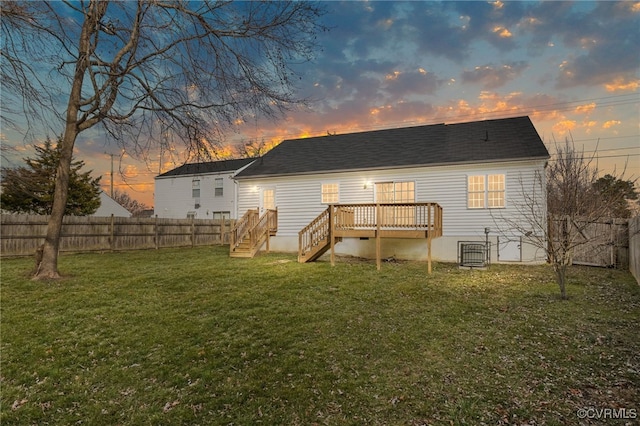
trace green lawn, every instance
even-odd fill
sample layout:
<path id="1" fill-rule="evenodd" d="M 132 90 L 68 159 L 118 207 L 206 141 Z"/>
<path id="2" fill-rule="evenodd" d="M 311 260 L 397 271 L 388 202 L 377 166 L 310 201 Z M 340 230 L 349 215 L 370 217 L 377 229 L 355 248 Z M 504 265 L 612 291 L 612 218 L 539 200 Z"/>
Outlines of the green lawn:
<path id="1" fill-rule="evenodd" d="M 1 424 L 141 424 L 329 425 L 600 424 L 604 420 L 577 418 L 579 409 L 617 409 L 624 408 L 627 417 L 640 416 L 640 288 L 628 272 L 590 268 L 572 268 L 568 287 L 569 301 L 561 301 L 550 267 L 492 265 L 487 271 L 467 271 L 450 264 L 435 264 L 433 275 L 426 275 L 426 263 L 385 263 L 378 273 L 374 263 L 342 259 L 334 268 L 326 261 L 299 265 L 293 255 L 270 254 L 251 259 L 229 259 L 226 247 L 67 255 L 59 259 L 64 280 L 49 283 L 33 282 L 27 277 L 33 259 L 8 259 L 1 262 Z M 625 424 L 620 420 L 606 420 L 611 424 Z"/>

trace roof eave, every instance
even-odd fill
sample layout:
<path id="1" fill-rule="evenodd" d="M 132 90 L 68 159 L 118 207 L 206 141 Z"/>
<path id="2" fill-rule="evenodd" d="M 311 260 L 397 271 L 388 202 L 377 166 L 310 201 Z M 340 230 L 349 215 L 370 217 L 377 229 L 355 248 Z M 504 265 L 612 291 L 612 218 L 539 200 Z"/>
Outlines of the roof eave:
<path id="1" fill-rule="evenodd" d="M 431 163 L 427 164 L 419 164 L 383 167 L 355 168 L 305 172 L 289 173 L 267 174 L 244 176 L 232 176 L 236 180 L 244 180 L 293 176 L 305 176 L 321 174 L 328 174 L 354 172 L 361 172 L 381 170 L 391 170 L 426 167 L 433 167 L 452 166 L 476 164 L 484 164 L 513 162 L 546 161 L 550 159 L 550 155 L 544 156 L 511 158 L 491 160 L 479 160 L 460 162 Z"/>
<path id="2" fill-rule="evenodd" d="M 237 170 L 228 170 L 226 171 L 215 171 L 195 173 L 174 174 L 172 175 L 159 175 L 154 178 L 155 179 L 161 179 L 181 177 L 191 177 L 211 175 L 229 174 L 233 174 Z"/>

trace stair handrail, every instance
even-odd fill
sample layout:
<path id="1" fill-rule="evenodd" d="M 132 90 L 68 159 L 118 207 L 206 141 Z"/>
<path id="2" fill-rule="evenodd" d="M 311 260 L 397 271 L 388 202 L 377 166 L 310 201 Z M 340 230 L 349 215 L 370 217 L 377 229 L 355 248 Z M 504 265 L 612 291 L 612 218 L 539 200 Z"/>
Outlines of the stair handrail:
<path id="1" fill-rule="evenodd" d="M 260 217 L 252 228 L 248 230 L 250 238 L 250 245 L 252 252 L 255 248 L 261 242 L 263 237 L 266 237 L 268 233 L 277 231 L 277 209 L 269 209 Z"/>
<path id="2" fill-rule="evenodd" d="M 330 206 L 322 212 L 299 232 L 299 257 L 303 256 L 310 251 L 322 241 L 330 237 L 330 226 L 329 222 L 330 214 L 330 210 L 334 206 Z"/>
<path id="3" fill-rule="evenodd" d="M 257 220 L 258 214 L 259 209 L 248 209 L 245 213 L 236 223 L 230 232 L 230 246 L 232 250 L 233 250 L 239 246 L 249 231 L 254 227 Z"/>

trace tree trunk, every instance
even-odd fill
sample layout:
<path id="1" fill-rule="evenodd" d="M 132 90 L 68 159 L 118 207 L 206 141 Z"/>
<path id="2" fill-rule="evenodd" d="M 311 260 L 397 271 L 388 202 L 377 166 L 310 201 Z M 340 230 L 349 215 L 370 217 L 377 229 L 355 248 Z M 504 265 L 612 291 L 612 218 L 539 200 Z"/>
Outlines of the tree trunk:
<path id="1" fill-rule="evenodd" d="M 90 54 L 94 48 L 91 43 L 91 36 L 95 32 L 101 18 L 106 10 L 108 2 L 99 2 L 92 0 L 89 5 L 80 35 L 78 51 L 78 59 L 76 63 L 73 81 L 67 105 L 65 131 L 62 139 L 59 143 L 60 159 L 57 169 L 53 204 L 42 253 L 42 259 L 36 269 L 34 279 L 56 279 L 60 277 L 57 266 L 62 224 L 67 200 L 69 179 L 74 145 L 77 137 L 83 126 L 88 127 L 87 123 L 79 124 L 79 115 L 82 96 L 82 90 L 85 73 L 89 65 Z"/>
<path id="2" fill-rule="evenodd" d="M 559 286 L 562 300 L 567 300 L 568 298 L 566 291 L 566 273 L 567 267 L 564 265 L 554 265 L 554 269 L 556 274 L 556 279 Z"/>
<path id="3" fill-rule="evenodd" d="M 77 134 L 74 123 L 67 123 L 67 129 L 61 142 L 60 153 L 60 161 L 57 168 L 53 205 L 51 215 L 48 224 L 40 262 L 36 268 L 34 279 L 56 279 L 60 277 L 57 266 L 62 224 L 68 195 L 69 178 L 71 165 L 73 148 Z"/>

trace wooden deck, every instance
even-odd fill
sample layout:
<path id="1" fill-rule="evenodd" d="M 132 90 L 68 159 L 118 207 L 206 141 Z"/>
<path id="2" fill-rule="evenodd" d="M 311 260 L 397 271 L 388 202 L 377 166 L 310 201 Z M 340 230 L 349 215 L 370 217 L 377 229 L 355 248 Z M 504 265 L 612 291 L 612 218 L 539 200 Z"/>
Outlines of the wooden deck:
<path id="1" fill-rule="evenodd" d="M 415 203 L 389 204 L 373 203 L 371 204 L 339 204 L 331 205 L 299 233 L 299 262 L 307 262 L 315 260 L 330 249 L 332 253 L 331 260 L 333 265 L 335 261 L 335 244 L 348 237 L 359 238 L 375 238 L 378 270 L 381 264 L 381 239 L 390 238 L 426 239 L 428 243 L 428 255 L 429 273 L 431 269 L 431 239 L 442 236 L 442 208 L 436 203 Z"/>

